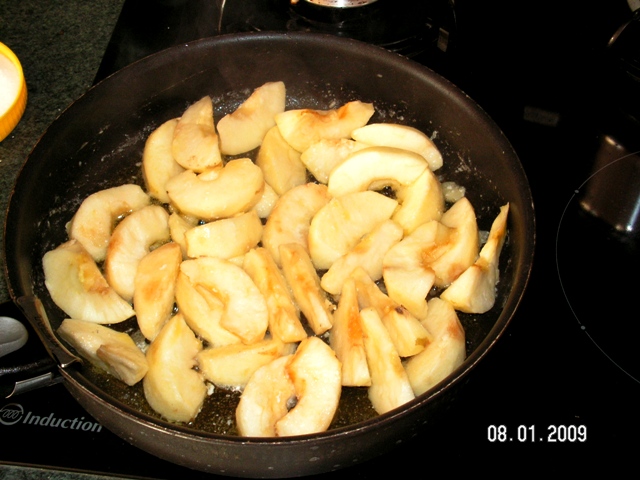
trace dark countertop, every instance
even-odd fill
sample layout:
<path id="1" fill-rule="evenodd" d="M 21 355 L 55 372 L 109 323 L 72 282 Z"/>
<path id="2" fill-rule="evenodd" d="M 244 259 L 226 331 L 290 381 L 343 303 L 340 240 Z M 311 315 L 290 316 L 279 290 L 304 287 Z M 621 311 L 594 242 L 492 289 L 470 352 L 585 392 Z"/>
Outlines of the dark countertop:
<path id="1" fill-rule="evenodd" d="M 12 188 L 22 165 L 41 136 L 60 113 L 91 86 L 122 6 L 124 0 L 62 0 L 55 2 L 44 2 L 37 0 L 5 0 L 0 15 L 0 41 L 8 46 L 20 59 L 26 79 L 28 91 L 27 107 L 23 117 L 13 132 L 0 143 L 0 221 L 4 226 L 5 214 Z M 0 479 L 77 479 L 106 478 L 0 465 Z M 0 283 L 0 303 L 10 300 L 3 274 Z M 6 267 L 2 256 L 2 272 Z M 4 250 L 3 236 L 0 247 Z"/>
<path id="2" fill-rule="evenodd" d="M 35 0 L 6 0 L 3 4 L 0 20 L 0 41 L 8 46 L 20 59 L 27 83 L 28 99 L 24 115 L 14 131 L 0 143 L 0 222 L 4 225 L 7 206 L 12 188 L 22 165 L 39 139 L 58 115 L 91 86 L 122 6 L 124 0 L 96 0 L 89 2 L 77 0 L 63 0 L 56 2 L 42 2 Z M 5 278 L 3 274 L 0 283 L 0 303 L 9 300 Z M 2 257 L 2 272 L 6 268 Z M 0 247 L 4 250 L 3 236 Z"/>

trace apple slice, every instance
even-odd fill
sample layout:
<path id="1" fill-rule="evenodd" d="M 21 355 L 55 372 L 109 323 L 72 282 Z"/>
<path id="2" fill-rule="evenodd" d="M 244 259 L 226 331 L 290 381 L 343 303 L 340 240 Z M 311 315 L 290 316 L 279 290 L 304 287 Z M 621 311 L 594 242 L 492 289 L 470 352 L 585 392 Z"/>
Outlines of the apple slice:
<path id="1" fill-rule="evenodd" d="M 286 368 L 294 384 L 297 399 L 297 403 L 289 412 L 275 423 L 276 436 L 283 436 L 300 435 L 319 432 L 327 430 L 336 412 L 341 394 L 341 365 L 334 352 L 324 341 L 317 337 L 308 337 L 300 343 L 296 352 Z"/>
<path id="2" fill-rule="evenodd" d="M 407 186 L 396 189 L 396 199 L 400 202 L 400 206 L 393 216 L 392 219 L 402 226 L 405 234 L 409 234 L 414 231 L 417 227 L 431 220 L 440 220 L 445 208 L 445 200 L 441 185 L 433 172 L 429 169 L 426 169 L 414 182 Z"/>
<path id="3" fill-rule="evenodd" d="M 465 343 L 465 332 L 452 305 L 445 300 L 435 297 L 429 301 L 428 314 L 423 323 L 433 336 L 433 340 L 421 353 L 405 361 L 405 369 L 414 392 L 419 395 L 429 390 L 453 372 L 464 360 L 466 356 Z"/>
<path id="4" fill-rule="evenodd" d="M 333 326 L 330 332 L 330 345 L 335 352 L 342 365 L 342 386 L 371 386 L 371 381 L 364 346 L 363 334 L 360 317 L 360 310 L 354 278 L 348 278 L 343 285 L 338 306 L 333 316 Z"/>
<path id="5" fill-rule="evenodd" d="M 187 249 L 185 237 L 185 232 L 198 225 L 198 218 L 182 215 L 176 212 L 170 214 L 168 222 L 171 240 L 181 246 L 183 258 L 187 258 Z"/>
<path id="6" fill-rule="evenodd" d="M 115 324 L 132 317 L 135 313 L 130 304 L 117 294 L 115 290 L 109 285 L 94 260 L 78 240 L 73 239 L 60 245 L 55 249 L 48 252 L 43 256 L 44 281 L 54 303 L 66 313 L 70 318 L 101 324 Z"/>
<path id="7" fill-rule="evenodd" d="M 487 241 L 480 251 L 479 258 L 456 279 L 450 285 L 439 297 L 450 302 L 456 310 L 468 313 L 484 313 L 491 309 L 495 303 L 496 287 L 499 277 L 499 258 L 506 235 L 507 221 L 509 204 L 505 204 L 500 208 L 500 212 L 493 222 Z"/>
<path id="8" fill-rule="evenodd" d="M 249 251 L 244 257 L 243 267 L 252 279 L 265 298 L 269 315 L 269 330 L 272 335 L 284 342 L 298 342 L 306 338 L 307 334 L 299 318 L 299 310 L 295 304 L 283 273 L 279 269 L 269 251 L 262 247 L 258 247 Z"/>
<path id="9" fill-rule="evenodd" d="M 163 245 L 144 256 L 140 261 L 134 279 L 134 288 L 133 303 L 136 314 L 137 322 L 141 332 L 148 340 L 152 341 L 172 315 L 175 301 L 175 285 L 182 259 L 182 252 L 180 247 L 177 243 L 171 242 Z"/>
<path id="10" fill-rule="evenodd" d="M 132 213 L 123 219 L 116 227 L 113 232 L 110 240 L 104 265 L 105 276 L 110 285 L 124 298 L 130 302 L 133 298 L 135 287 L 135 277 L 138 266 L 142 258 L 151 250 L 152 246 L 166 242 L 171 238 L 168 223 L 169 215 L 162 206 L 154 205 L 149 205 Z"/>
<path id="11" fill-rule="evenodd" d="M 247 211 L 257 204 L 261 198 L 264 188 L 263 171 L 248 158 L 230 160 L 219 172 L 215 172 L 214 179 L 207 179 L 206 174 L 198 175 L 192 170 L 187 170 L 169 180 L 167 184 L 167 190 L 170 199 L 179 212 L 206 220 L 229 217 Z"/>
<path id="12" fill-rule="evenodd" d="M 300 310 L 304 315 L 309 325 L 316 335 L 321 335 L 330 329 L 333 323 L 332 316 L 333 305 L 329 300 L 320 285 L 320 280 L 308 254 L 304 248 L 297 243 L 280 245 L 280 253 L 283 272 L 295 300 Z"/>
<path id="13" fill-rule="evenodd" d="M 219 140 L 214 126 L 213 105 L 210 97 L 206 96 L 187 108 L 179 120 L 175 128 L 172 145 L 172 153 L 176 162 L 184 168 L 197 172 L 201 172 L 222 163 L 222 159 L 219 147 Z"/>
<path id="14" fill-rule="evenodd" d="M 285 141 L 277 127 L 273 126 L 266 134 L 258 152 L 256 159 L 256 164 L 262 169 L 265 180 L 275 191 L 280 196 L 290 189 L 307 182 L 307 172 L 305 167 L 300 158 L 300 153 L 294 149 Z"/>
<path id="15" fill-rule="evenodd" d="M 354 248 L 364 235 L 372 231 L 376 226 L 390 218 L 398 205 L 397 201 L 381 194 L 371 191 L 351 193 L 331 200 L 315 214 L 310 224 L 308 238 L 310 255 L 316 268 L 321 270 L 330 268 L 334 262 Z"/>
<path id="16" fill-rule="evenodd" d="M 287 414 L 291 404 L 295 399 L 295 387 L 286 368 L 293 358 L 293 355 L 286 355 L 278 358 L 257 370 L 250 378 L 243 391 L 236 410 L 236 423 L 240 435 L 248 437 L 276 437 L 275 425 L 277 421 Z"/>
<path id="17" fill-rule="evenodd" d="M 188 258 L 196 258 L 202 256 L 208 256 L 228 259 L 243 255 L 258 244 L 262 236 L 263 226 L 258 214 L 253 209 L 233 217 L 216 220 L 191 228 L 185 232 L 185 238 Z"/>
<path id="18" fill-rule="evenodd" d="M 338 139 L 323 139 L 310 145 L 301 155 L 300 160 L 314 177 L 318 181 L 325 184 L 327 183 L 331 172 L 335 167 L 341 163 L 352 153 L 358 150 L 369 147 L 368 145 L 346 138 Z"/>
<path id="19" fill-rule="evenodd" d="M 431 336 L 418 319 L 411 314 L 406 308 L 394 301 L 380 290 L 363 269 L 358 268 L 351 274 L 355 282 L 360 308 L 374 308 L 381 318 L 398 353 L 402 357 L 409 357 L 422 351 L 431 340 Z"/>
<path id="20" fill-rule="evenodd" d="M 70 238 L 79 241 L 96 262 L 104 261 L 110 237 L 117 220 L 124 215 L 132 212 L 150 204 L 151 199 L 140 186 L 132 184 L 126 184 L 96 192 L 85 198 L 71 220 L 66 226 Z"/>
<path id="21" fill-rule="evenodd" d="M 434 171 L 441 167 L 443 163 L 443 159 L 441 154 L 435 145 L 428 136 L 418 129 L 404 125 L 388 123 L 377 123 L 366 125 L 357 129 L 352 132 L 352 138 L 357 141 L 371 145 L 380 146 L 389 146 L 411 151 L 420 154 L 429 164 L 431 170 Z"/>
<path id="22" fill-rule="evenodd" d="M 241 389 L 245 387 L 252 375 L 261 367 L 282 356 L 292 354 L 295 349 L 295 344 L 284 343 L 274 338 L 266 338 L 250 345 L 238 344 L 212 348 L 205 348 L 196 357 L 199 368 L 206 380 L 218 386 Z"/>
<path id="23" fill-rule="evenodd" d="M 371 377 L 371 385 L 368 392 L 370 401 L 377 413 L 382 414 L 394 409 L 415 398 L 412 388 L 399 356 L 387 331 L 378 314 L 374 308 L 363 308 L 360 313 L 362 329 L 364 334 L 364 344 Z"/>
<path id="24" fill-rule="evenodd" d="M 133 385 L 139 382 L 146 375 L 148 368 L 147 360 L 144 354 L 127 333 L 117 331 L 105 326 L 80 320 L 64 319 L 57 331 L 60 337 L 76 349 L 81 356 L 96 366 L 129 385 Z"/>
<path id="25" fill-rule="evenodd" d="M 285 108 L 286 90 L 283 81 L 276 82 L 268 82 L 257 88 L 253 92 L 236 110 L 220 119 L 217 125 L 217 129 L 220 140 L 220 150 L 222 154 L 231 155 L 236 155 L 251 151 L 259 146 L 268 130 L 275 126 L 274 115 L 283 112 Z"/>
<path id="26" fill-rule="evenodd" d="M 299 109 L 290 110 L 280 113 L 275 116 L 276 123 L 284 139 L 295 149 L 300 152 L 304 152 L 312 144 L 323 139 L 330 139 L 349 138 L 353 130 L 366 125 L 375 112 L 373 104 L 359 101 L 353 101 L 345 104 L 339 108 L 327 110 Z"/>
<path id="27" fill-rule="evenodd" d="M 390 187 L 394 189 L 407 186 L 414 182 L 429 166 L 423 157 L 415 153 L 409 151 L 391 147 L 370 147 L 355 151 L 331 171 L 328 182 L 328 190 L 331 195 L 336 197 L 350 193 L 369 189 L 374 190 L 380 190 L 385 187 Z"/>
<path id="28" fill-rule="evenodd" d="M 266 181 L 264 185 L 264 190 L 262 195 L 260 199 L 253 208 L 261 219 L 267 219 L 270 215 L 276 203 L 280 197 L 270 185 Z"/>
<path id="29" fill-rule="evenodd" d="M 192 282 L 208 290 L 221 300 L 224 306 L 224 311 L 220 320 L 220 326 L 237 336 L 246 344 L 251 344 L 263 339 L 267 330 L 269 317 L 265 299 L 247 273 L 239 266 L 229 261 L 213 257 L 201 257 L 193 260 L 185 260 L 181 265 L 181 270 L 187 274 Z"/>
<path id="30" fill-rule="evenodd" d="M 166 184 L 169 179 L 185 170 L 180 164 L 175 161 L 172 151 L 173 138 L 178 119 L 172 119 L 167 121 L 153 131 L 146 140 L 142 160 L 142 170 L 143 176 L 147 190 L 152 197 L 163 203 L 169 203 L 169 198 L 166 191 Z"/>
<path id="31" fill-rule="evenodd" d="M 308 183 L 293 188 L 278 199 L 263 229 L 262 243 L 275 260 L 277 265 L 281 265 L 279 248 L 281 244 L 296 243 L 308 251 L 308 236 L 310 224 L 313 217 L 321 208 L 329 202 L 331 198 L 328 193 L 326 186 L 313 183 Z"/>
<path id="32" fill-rule="evenodd" d="M 224 304 L 214 293 L 196 283 L 199 272 L 196 264 L 183 262 L 180 272 L 176 281 L 176 302 L 180 312 L 191 329 L 212 347 L 224 346 L 241 342 L 240 338 L 221 326 L 220 322 L 224 313 Z"/>
<path id="33" fill-rule="evenodd" d="M 321 279 L 321 286 L 327 292 L 334 295 L 339 295 L 345 281 L 351 274 L 356 267 L 362 267 L 375 282 L 382 277 L 383 258 L 390 248 L 402 239 L 403 230 L 394 220 L 386 220 L 375 227 L 370 233 L 366 234 L 354 248 L 334 262 Z"/>
<path id="34" fill-rule="evenodd" d="M 187 325 L 181 314 L 177 314 L 166 323 L 159 334 L 149 347 L 146 354 L 149 367 L 148 371 L 143 380 L 143 386 L 145 397 L 152 408 L 169 421 L 186 423 L 193 420 L 200 411 L 207 394 L 207 388 L 202 374 L 195 370 L 196 363 L 195 358 L 202 349 L 202 344 Z"/>

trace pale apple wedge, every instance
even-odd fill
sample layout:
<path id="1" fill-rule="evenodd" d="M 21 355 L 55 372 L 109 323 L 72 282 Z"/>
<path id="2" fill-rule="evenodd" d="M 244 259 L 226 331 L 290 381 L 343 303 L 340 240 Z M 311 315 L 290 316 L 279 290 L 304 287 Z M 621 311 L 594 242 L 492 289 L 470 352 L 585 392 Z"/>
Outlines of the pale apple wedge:
<path id="1" fill-rule="evenodd" d="M 385 187 L 389 187 L 395 190 L 409 185 L 415 181 L 429 166 L 423 157 L 415 153 L 409 151 L 391 147 L 368 147 L 354 152 L 332 170 L 328 182 L 328 190 L 331 195 L 336 197 L 350 193 L 367 190 L 380 190 Z"/>
<path id="2" fill-rule="evenodd" d="M 437 178 L 430 169 L 426 169 L 414 182 L 407 186 L 396 190 L 396 198 L 400 203 L 400 207 L 394 214 L 392 219 L 401 225 L 406 235 L 408 235 L 421 225 L 432 220 L 439 220 L 445 209 L 445 200 L 441 185 Z"/>
<path id="3" fill-rule="evenodd" d="M 282 137 L 278 128 L 274 126 L 266 134 L 258 152 L 256 159 L 256 163 L 262 170 L 265 180 L 275 191 L 280 196 L 290 189 L 307 182 L 307 172 L 305 167 L 300 158 L 300 152 L 292 148 Z"/>
<path id="4" fill-rule="evenodd" d="M 409 357 L 422 351 L 431 340 L 431 335 L 415 316 L 410 313 L 407 309 L 384 294 L 363 269 L 359 268 L 353 271 L 352 278 L 354 279 L 360 308 L 374 308 L 381 318 L 398 353 L 402 357 Z"/>
<path id="5" fill-rule="evenodd" d="M 333 305 L 327 297 L 320 285 L 320 280 L 308 254 L 304 248 L 297 243 L 280 245 L 280 252 L 283 273 L 292 292 L 295 301 L 313 331 L 317 335 L 321 335 L 330 329 L 333 322 L 332 317 Z"/>
<path id="6" fill-rule="evenodd" d="M 244 257 L 243 267 L 252 279 L 265 298 L 269 315 L 269 330 L 271 335 L 287 343 L 300 341 L 308 336 L 299 318 L 300 314 L 299 310 L 293 299 L 291 292 L 284 276 L 269 251 L 262 247 L 258 247 L 248 252 Z"/>
<path id="7" fill-rule="evenodd" d="M 180 247 L 177 243 L 171 242 L 161 246 L 144 256 L 140 261 L 135 275 L 133 303 L 139 328 L 144 337 L 151 341 L 155 338 L 163 326 L 172 316 L 175 299 L 175 285 L 182 259 L 182 252 Z"/>
<path id="8" fill-rule="evenodd" d="M 243 391 L 236 410 L 236 424 L 240 435 L 248 437 L 276 437 L 275 426 L 276 422 L 287 414 L 291 404 L 295 399 L 295 387 L 287 371 L 287 367 L 294 355 L 287 355 L 278 358 L 257 370 L 250 378 Z"/>
<path id="9" fill-rule="evenodd" d="M 221 300 L 224 306 L 224 311 L 220 320 L 220 326 L 237 336 L 246 344 L 254 343 L 264 338 L 268 325 L 269 318 L 267 306 L 264 297 L 247 273 L 239 266 L 229 261 L 213 257 L 202 257 L 192 260 L 185 260 L 181 265 L 181 270 L 188 275 L 191 281 L 210 291 Z"/>
<path id="10" fill-rule="evenodd" d="M 183 262 L 176 281 L 176 303 L 180 312 L 191 329 L 210 346 L 215 347 L 239 343 L 241 339 L 220 325 L 220 321 L 224 313 L 224 304 L 214 293 L 196 283 L 198 272 L 196 265 Z M 189 275 L 194 277 L 193 282 Z"/>
<path id="11" fill-rule="evenodd" d="M 168 222 L 170 233 L 170 237 L 172 241 L 180 245 L 183 257 L 183 258 L 187 258 L 187 248 L 185 236 L 186 231 L 194 227 L 198 224 L 198 219 L 194 217 L 185 216 L 175 212 L 170 214 Z"/>
<path id="12" fill-rule="evenodd" d="M 220 150 L 223 155 L 236 155 L 248 152 L 260 146 L 268 130 L 275 126 L 275 115 L 285 110 L 286 90 L 284 82 L 278 81 L 276 82 L 268 82 L 255 89 L 249 97 L 233 112 L 220 119 L 217 125 L 217 129 L 220 141 Z"/>
<path id="13" fill-rule="evenodd" d="M 344 161 L 350 154 L 358 150 L 369 147 L 368 145 L 346 138 L 338 139 L 323 139 L 316 142 L 311 145 L 301 154 L 300 159 L 315 179 L 324 184 L 328 182 L 331 171 L 338 165 Z"/>
<path id="14" fill-rule="evenodd" d="M 135 313 L 130 304 L 116 293 L 106 280 L 92 257 L 78 241 L 73 239 L 44 254 L 43 258 L 44 282 L 54 303 L 70 317 L 75 319 L 102 324 L 115 324 L 132 317 Z"/>
<path id="15" fill-rule="evenodd" d="M 377 413 L 382 414 L 394 409 L 410 401 L 415 398 L 409 379 L 402 364 L 401 359 L 380 317 L 374 308 L 365 308 L 360 311 L 361 322 L 364 338 L 364 343 L 371 379 L 371 384 L 368 395 L 373 407 Z"/>
<path id="16" fill-rule="evenodd" d="M 194 419 L 200 411 L 207 394 L 207 388 L 202 374 L 195 370 L 197 354 L 202 350 L 202 344 L 188 326 L 180 314 L 177 314 L 166 323 L 159 334 L 149 347 L 146 354 L 149 367 L 147 374 L 143 380 L 143 386 L 145 397 L 152 408 L 169 421 L 186 423 Z"/>
<path id="17" fill-rule="evenodd" d="M 324 341 L 317 337 L 308 337 L 300 343 L 293 358 L 286 367 L 295 387 L 297 403 L 289 412 L 275 423 L 276 436 L 285 436 L 300 435 L 326 431 L 330 424 L 337 409 L 341 394 L 341 365 L 334 352 Z"/>
<path id="18" fill-rule="evenodd" d="M 76 349 L 80 355 L 94 365 L 129 385 L 135 385 L 147 374 L 148 366 L 145 355 L 127 333 L 116 331 L 108 327 L 90 322 L 72 319 L 65 319 L 57 330 L 59 336 Z"/>
<path id="19" fill-rule="evenodd" d="M 219 165 L 222 161 L 219 145 L 219 139 L 214 126 L 213 107 L 211 98 L 207 96 L 194 103 L 186 109 L 175 127 L 172 145 L 172 154 L 176 162 L 184 168 L 198 172 Z"/>
<path id="20" fill-rule="evenodd" d="M 258 244 L 261 240 L 263 228 L 261 220 L 253 209 L 233 217 L 216 220 L 191 228 L 185 232 L 185 238 L 188 258 L 196 258 L 202 256 L 208 256 L 228 259 L 243 255 Z"/>
<path id="21" fill-rule="evenodd" d="M 269 252 L 279 266 L 281 265 L 279 248 L 281 244 L 294 243 L 299 244 L 308 251 L 308 235 L 311 221 L 315 214 L 331 200 L 325 185 L 321 185 L 313 183 L 308 183 L 294 188 L 280 197 L 276 203 L 263 229 L 262 244 Z"/>
<path id="22" fill-rule="evenodd" d="M 270 185 L 266 181 L 264 185 L 264 190 L 262 195 L 260 199 L 253 208 L 261 219 L 267 219 L 270 215 L 277 202 L 280 197 Z"/>
<path id="23" fill-rule="evenodd" d="M 499 279 L 499 259 L 506 235 L 509 204 L 501 206 L 500 212 L 493 222 L 487 241 L 480 251 L 479 257 L 473 265 L 468 268 L 456 279 L 450 285 L 439 297 L 450 302 L 456 310 L 468 313 L 485 313 L 494 306 L 496 294 L 496 285 Z"/>
<path id="24" fill-rule="evenodd" d="M 235 389 L 243 389 L 253 374 L 261 367 L 280 357 L 294 353 L 296 344 L 282 342 L 278 339 L 268 338 L 249 345 L 235 344 L 221 347 L 205 348 L 196 357 L 199 368 L 206 380 L 218 386 Z"/>
<path id="25" fill-rule="evenodd" d="M 371 386 L 371 381 L 364 346 L 363 334 L 360 317 L 360 310 L 354 278 L 350 278 L 345 281 L 342 289 L 338 306 L 333 316 L 333 326 L 330 332 L 330 345 L 335 352 L 342 365 L 342 386 Z"/>
<path id="26" fill-rule="evenodd" d="M 447 245 L 442 245 L 443 249 L 432 250 L 432 256 L 424 257 L 423 261 L 435 272 L 436 277 L 434 282 L 437 287 L 446 287 L 464 271 L 476 261 L 479 253 L 479 235 L 475 212 L 473 207 L 468 198 L 464 197 L 459 200 L 448 210 L 442 216 L 440 222 L 447 227 L 453 230 Z"/>
<path id="27" fill-rule="evenodd" d="M 166 182 L 174 176 L 184 171 L 184 167 L 177 163 L 173 157 L 172 148 L 173 138 L 178 119 L 172 119 L 167 121 L 154 130 L 146 140 L 142 158 L 142 172 L 147 191 L 152 197 L 163 203 L 169 203 L 169 198 L 166 189 Z"/>
<path id="28" fill-rule="evenodd" d="M 354 248 L 364 235 L 368 234 L 379 224 L 389 219 L 397 208 L 398 201 L 373 191 L 351 193 L 331 200 L 315 214 L 310 224 L 308 238 L 309 252 L 316 268 L 321 270 L 330 268 L 334 262 Z"/>
<path id="29" fill-rule="evenodd" d="M 351 101 L 336 109 L 324 110 L 303 109 L 289 110 L 275 116 L 276 123 L 284 139 L 295 149 L 300 152 L 304 152 L 312 144 L 323 139 L 330 139 L 349 138 L 353 130 L 366 125 L 375 112 L 373 104 L 359 101 Z"/>
<path id="30" fill-rule="evenodd" d="M 386 220 L 375 227 L 370 233 L 366 234 L 354 248 L 334 262 L 321 279 L 321 286 L 327 292 L 333 295 L 339 295 L 345 281 L 357 267 L 362 267 L 375 282 L 382 277 L 383 258 L 389 250 L 402 239 L 403 233 L 402 227 L 392 220 Z"/>
<path id="31" fill-rule="evenodd" d="M 110 237 L 117 220 L 122 216 L 150 204 L 151 199 L 140 186 L 132 184 L 126 184 L 106 189 L 90 195 L 84 200 L 67 226 L 67 230 L 70 238 L 78 240 L 96 262 L 104 261 Z"/>
<path id="32" fill-rule="evenodd" d="M 405 361 L 405 369 L 412 387 L 415 394 L 419 395 L 429 390 L 453 372 L 464 360 L 466 356 L 465 343 L 465 332 L 452 305 L 446 301 L 436 297 L 429 301 L 429 313 L 423 323 L 433 336 L 433 341 L 419 354 Z"/>
<path id="33" fill-rule="evenodd" d="M 264 181 L 261 169 L 250 160 L 245 158 L 230 161 L 210 180 L 202 175 L 197 175 L 193 170 L 187 170 L 169 180 L 167 184 L 167 189 L 170 200 L 179 212 L 206 220 L 229 217 L 247 211 L 253 207 L 260 201 L 264 188 Z"/>
<path id="34" fill-rule="evenodd" d="M 352 138 L 357 141 L 371 145 L 396 147 L 414 152 L 420 154 L 429 164 L 431 170 L 434 171 L 440 168 L 444 162 L 441 153 L 429 137 L 421 131 L 415 128 L 404 125 L 388 123 L 373 123 L 357 129 L 352 132 Z"/>
<path id="35" fill-rule="evenodd" d="M 154 245 L 167 242 L 170 238 L 170 233 L 168 223 L 169 214 L 161 207 L 157 205 L 149 205 L 132 213 L 123 219 L 116 227 L 113 232 L 110 240 L 104 265 L 105 277 L 111 286 L 124 298 L 130 302 L 133 298 L 135 287 L 135 277 L 139 262 L 151 249 Z"/>
<path id="36" fill-rule="evenodd" d="M 436 221 L 431 221 L 420 226 L 394 246 L 388 251 L 383 260 L 383 276 L 388 295 L 395 301 L 405 307 L 415 316 L 421 320 L 425 318 L 427 310 L 427 296 L 435 284 L 436 275 L 429 263 L 429 259 L 436 258 L 448 248 L 454 230 L 449 228 Z"/>

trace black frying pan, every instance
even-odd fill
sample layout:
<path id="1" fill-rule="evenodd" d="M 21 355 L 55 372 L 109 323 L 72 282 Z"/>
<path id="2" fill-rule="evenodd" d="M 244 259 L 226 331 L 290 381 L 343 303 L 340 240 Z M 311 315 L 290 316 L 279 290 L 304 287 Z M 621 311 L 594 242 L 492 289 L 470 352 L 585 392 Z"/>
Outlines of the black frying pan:
<path id="1" fill-rule="evenodd" d="M 177 464 L 204 471 L 235 476 L 264 477 L 287 477 L 325 472 L 372 458 L 419 430 L 454 399 L 473 367 L 499 338 L 517 308 L 530 274 L 535 237 L 533 205 L 527 180 L 513 148 L 489 117 L 460 90 L 428 69 L 405 58 L 370 45 L 331 36 L 300 33 L 261 33 L 217 37 L 175 47 L 137 62 L 110 77 L 87 92 L 52 124 L 24 164 L 11 197 L 5 228 L 6 268 L 11 297 L 25 312 L 58 365 L 66 386 L 82 406 L 106 427 L 138 447 Z M 65 315 L 53 304 L 43 284 L 41 261 L 43 254 L 66 240 L 65 225 L 84 198 L 95 191 L 127 182 L 141 182 L 140 161 L 146 136 L 164 121 L 180 115 L 188 105 L 208 94 L 214 99 L 216 119 L 236 108 L 254 88 L 274 79 L 286 82 L 289 107 L 333 108 L 354 99 L 375 103 L 376 114 L 372 121 L 403 122 L 433 135 L 445 158 L 445 166 L 437 173 L 466 187 L 481 229 L 488 230 L 501 204 L 511 203 L 508 239 L 501 257 L 501 276 L 496 307 L 482 316 L 460 315 L 466 330 L 468 357 L 464 364 L 433 390 L 398 409 L 381 416 L 372 415 L 363 390 L 346 391 L 333 427 L 325 433 L 281 439 L 248 439 L 235 436 L 220 420 L 233 417 L 233 402 L 215 396 L 193 425 L 174 425 L 160 419 L 136 393 L 79 362 L 52 334 Z"/>

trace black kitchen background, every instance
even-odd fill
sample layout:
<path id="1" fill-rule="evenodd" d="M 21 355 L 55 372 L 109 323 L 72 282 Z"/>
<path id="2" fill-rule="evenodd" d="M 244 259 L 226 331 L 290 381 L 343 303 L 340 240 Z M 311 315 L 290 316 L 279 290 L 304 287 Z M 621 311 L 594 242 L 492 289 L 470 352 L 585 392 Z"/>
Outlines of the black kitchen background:
<path id="1" fill-rule="evenodd" d="M 639 190 L 637 149 L 640 142 L 636 106 L 640 97 L 637 80 L 640 45 L 633 1 L 603 0 L 592 2 L 518 2 L 495 0 L 434 1 L 378 0 L 398 25 L 422 17 L 421 42 L 399 42 L 400 51 L 442 74 L 462 89 L 494 118 L 516 149 L 529 178 L 535 202 L 537 222 L 536 257 L 528 291 L 503 338 L 473 372 L 462 394 L 439 424 L 427 426 L 423 434 L 382 457 L 325 477 L 348 474 L 356 478 L 371 478 L 377 472 L 420 470 L 420 476 L 449 472 L 583 472 L 606 464 L 613 473 L 631 464 L 629 453 L 639 444 L 634 437 L 640 423 L 640 363 L 637 358 L 638 316 L 633 303 L 639 287 L 634 275 L 638 266 L 635 204 Z M 96 82 L 141 57 L 170 46 L 217 34 L 261 28 L 335 28 L 325 22 L 292 22 L 287 1 L 126 0 L 95 75 Z M 12 438 L 0 448 L 0 464 L 46 467 L 46 472 L 75 471 L 106 475 L 146 478 L 213 478 L 160 461 L 105 432 L 90 439 L 97 448 L 86 454 L 73 456 L 87 440 L 83 436 L 28 426 L 19 434 L 14 426 L 1 425 L 3 438 Z M 70 417 L 84 415 L 60 384 L 5 400 L 4 404 L 17 403 L 28 409 Z M 18 33 L 5 17 L 0 24 L 0 42 L 7 31 L 11 38 L 38 37 L 37 27 Z M 511 442 L 492 437 L 500 424 L 509 431 Z M 10 11 L 28 15 L 18 0 L 9 0 Z M 554 426 L 570 436 L 547 442 Z M 587 430 L 587 439 L 569 438 L 580 426 Z M 6 478 L 19 478 L 23 471 L 2 468 Z M 14 138 L 0 146 L 0 153 L 9 152 Z M 603 199 L 619 199 L 609 207 L 602 207 Z M 39 9 L 38 2 L 24 2 L 30 9 Z M 17 314 L 9 304 L 1 314 Z M 248 4 L 262 11 L 248 13 Z M 65 1 L 70 11 L 76 2 Z M 518 442 L 517 433 L 527 434 Z"/>

